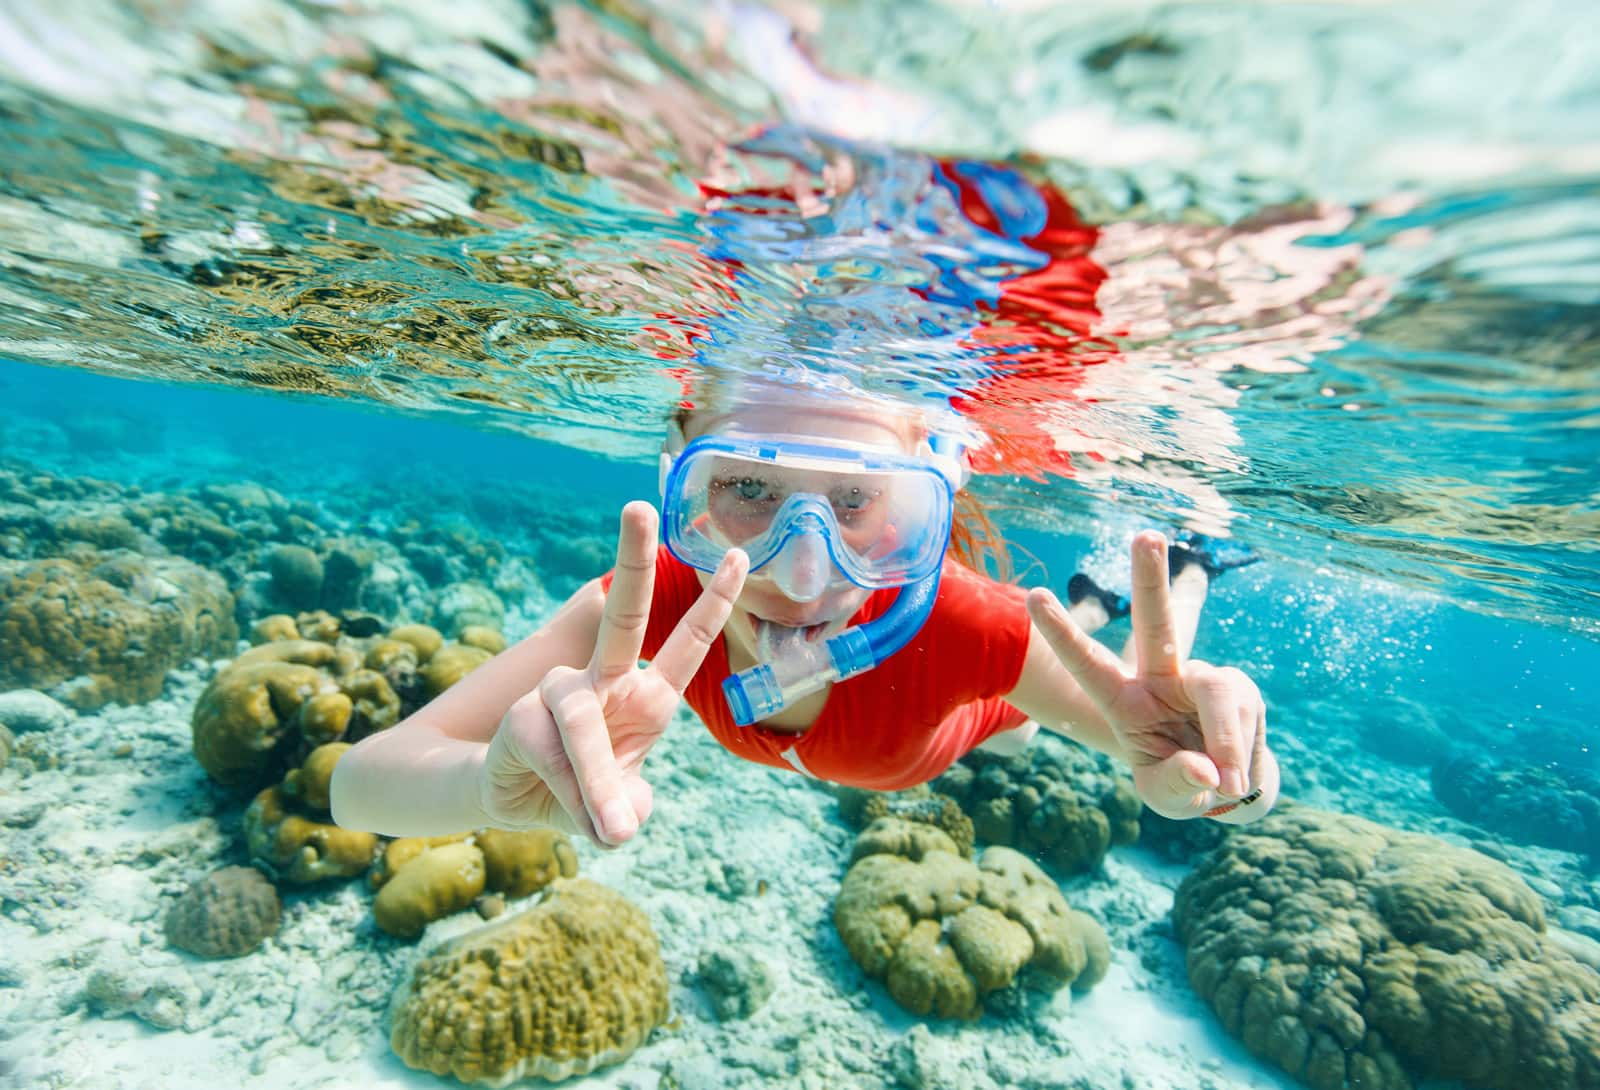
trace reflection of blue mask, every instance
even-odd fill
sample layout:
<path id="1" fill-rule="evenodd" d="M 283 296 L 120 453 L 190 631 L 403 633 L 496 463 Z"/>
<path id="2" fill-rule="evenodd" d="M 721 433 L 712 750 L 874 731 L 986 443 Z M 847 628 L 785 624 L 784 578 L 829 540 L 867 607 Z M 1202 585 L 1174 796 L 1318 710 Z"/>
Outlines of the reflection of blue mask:
<path id="1" fill-rule="evenodd" d="M 916 457 L 865 447 L 800 438 L 726 434 L 696 438 L 675 457 L 663 455 L 663 537 L 671 553 L 684 563 L 704 571 L 715 571 L 727 549 L 738 547 L 749 555 L 751 572 L 767 576 L 792 600 L 814 601 L 831 588 L 850 585 L 876 590 L 920 581 L 939 569 L 950 536 L 954 487 L 937 457 Z"/>

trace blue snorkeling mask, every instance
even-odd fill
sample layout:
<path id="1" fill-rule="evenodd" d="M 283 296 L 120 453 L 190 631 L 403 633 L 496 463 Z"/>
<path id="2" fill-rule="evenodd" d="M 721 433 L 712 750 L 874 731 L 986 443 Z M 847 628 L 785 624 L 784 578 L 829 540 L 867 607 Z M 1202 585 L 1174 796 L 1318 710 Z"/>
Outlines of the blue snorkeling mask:
<path id="1" fill-rule="evenodd" d="M 837 587 L 902 588 L 891 608 L 874 621 L 849 628 L 825 640 L 808 640 L 797 630 L 765 629 L 759 650 L 764 661 L 724 680 L 723 689 L 736 723 L 746 725 L 768 717 L 828 684 L 868 671 L 906 644 L 924 624 L 936 599 L 941 567 L 951 531 L 954 492 L 961 482 L 959 447 L 933 445 L 933 453 L 919 457 L 811 438 L 728 433 L 695 439 L 679 453 L 662 455 L 663 536 L 670 552 L 685 564 L 711 573 L 729 548 L 740 547 L 749 555 L 751 575 L 764 574 L 790 599 L 806 603 Z"/>
<path id="2" fill-rule="evenodd" d="M 749 555 L 751 574 L 768 576 L 792 601 L 809 602 L 842 585 L 881 589 L 915 583 L 938 571 L 950 536 L 954 487 L 935 459 L 807 438 L 730 434 L 697 437 L 675 456 L 663 455 L 663 537 L 671 553 L 690 567 L 714 572 L 726 551 L 737 546 Z"/>

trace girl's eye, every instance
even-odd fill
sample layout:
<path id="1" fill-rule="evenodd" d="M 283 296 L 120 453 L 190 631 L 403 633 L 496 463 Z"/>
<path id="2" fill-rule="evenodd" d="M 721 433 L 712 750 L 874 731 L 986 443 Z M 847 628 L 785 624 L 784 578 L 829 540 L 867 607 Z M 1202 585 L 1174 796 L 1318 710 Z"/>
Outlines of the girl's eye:
<path id="1" fill-rule="evenodd" d="M 766 498 L 768 494 L 768 489 L 765 481 L 759 478 L 742 477 L 729 482 L 734 492 L 740 500 L 752 502 Z"/>
<path id="2" fill-rule="evenodd" d="M 877 490 L 871 490 L 858 487 L 836 490 L 831 501 L 836 512 L 860 512 L 869 507 L 879 494 Z"/>

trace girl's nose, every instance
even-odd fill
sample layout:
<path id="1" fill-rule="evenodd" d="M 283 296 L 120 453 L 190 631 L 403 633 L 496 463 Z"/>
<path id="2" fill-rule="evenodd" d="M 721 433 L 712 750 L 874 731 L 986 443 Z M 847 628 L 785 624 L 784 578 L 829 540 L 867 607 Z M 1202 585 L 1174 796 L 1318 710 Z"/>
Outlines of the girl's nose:
<path id="1" fill-rule="evenodd" d="M 812 530 L 793 534 L 769 563 L 773 581 L 789 599 L 799 602 L 811 602 L 821 597 L 831 582 L 833 564 L 824 535 Z"/>

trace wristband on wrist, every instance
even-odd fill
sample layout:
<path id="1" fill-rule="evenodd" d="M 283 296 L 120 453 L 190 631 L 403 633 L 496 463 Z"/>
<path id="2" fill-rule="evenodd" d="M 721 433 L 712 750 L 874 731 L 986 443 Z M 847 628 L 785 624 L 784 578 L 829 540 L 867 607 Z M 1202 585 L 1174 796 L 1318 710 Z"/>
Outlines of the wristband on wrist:
<path id="1" fill-rule="evenodd" d="M 1207 818 L 1217 818 L 1230 813 L 1242 807 L 1250 805 L 1260 799 L 1263 793 L 1262 789 L 1258 787 L 1240 799 L 1219 805 L 1204 812 L 1203 816 Z"/>

